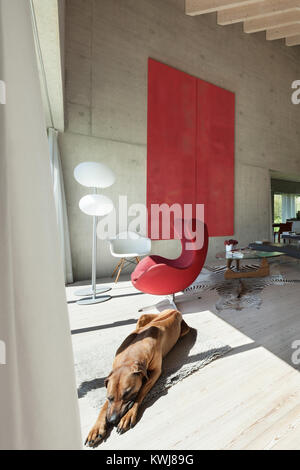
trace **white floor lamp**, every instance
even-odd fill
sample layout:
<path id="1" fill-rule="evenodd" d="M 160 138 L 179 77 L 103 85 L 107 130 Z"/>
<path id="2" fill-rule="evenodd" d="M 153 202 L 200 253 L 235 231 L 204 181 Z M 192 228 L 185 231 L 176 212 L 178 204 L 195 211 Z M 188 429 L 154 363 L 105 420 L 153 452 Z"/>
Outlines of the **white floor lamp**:
<path id="1" fill-rule="evenodd" d="M 98 217 L 106 215 L 113 210 L 113 203 L 108 197 L 97 194 L 97 188 L 106 188 L 115 183 L 115 175 L 106 165 L 96 162 L 85 162 L 78 165 L 74 171 L 74 176 L 77 182 L 94 190 L 94 194 L 90 194 L 82 198 L 79 203 L 79 207 L 84 213 L 93 217 L 93 238 L 92 261 L 92 285 L 86 288 L 76 291 L 75 295 L 82 296 L 92 296 L 87 298 L 79 300 L 77 303 L 80 305 L 88 305 L 100 303 L 108 300 L 112 297 L 108 296 L 98 296 L 97 294 L 108 292 L 112 288 L 97 286 L 96 283 L 97 245 L 97 227 Z"/>

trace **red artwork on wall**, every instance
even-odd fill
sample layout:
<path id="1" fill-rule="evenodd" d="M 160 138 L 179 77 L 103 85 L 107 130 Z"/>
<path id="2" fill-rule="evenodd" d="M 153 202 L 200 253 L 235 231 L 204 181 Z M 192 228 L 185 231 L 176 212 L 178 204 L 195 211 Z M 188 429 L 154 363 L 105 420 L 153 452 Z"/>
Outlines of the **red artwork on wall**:
<path id="1" fill-rule="evenodd" d="M 234 136 L 235 114 L 235 94 L 149 58 L 148 95 L 148 131 L 147 162 L 147 207 L 150 215 L 152 204 L 182 204 L 205 204 L 205 218 L 210 236 L 226 236 L 234 234 Z M 151 236 L 151 226 L 149 217 L 148 231 Z"/>

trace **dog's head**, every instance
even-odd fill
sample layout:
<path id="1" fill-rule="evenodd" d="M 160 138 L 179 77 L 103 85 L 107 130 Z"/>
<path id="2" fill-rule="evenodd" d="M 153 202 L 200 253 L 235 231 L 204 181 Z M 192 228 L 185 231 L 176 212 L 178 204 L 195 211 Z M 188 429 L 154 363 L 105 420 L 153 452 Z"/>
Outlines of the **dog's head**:
<path id="1" fill-rule="evenodd" d="M 124 365 L 112 371 L 105 381 L 105 385 L 107 389 L 107 395 L 108 405 L 106 417 L 109 424 L 117 425 L 121 419 L 134 404 L 144 381 L 144 380 L 148 380 L 146 365 L 136 362 L 131 365 Z"/>

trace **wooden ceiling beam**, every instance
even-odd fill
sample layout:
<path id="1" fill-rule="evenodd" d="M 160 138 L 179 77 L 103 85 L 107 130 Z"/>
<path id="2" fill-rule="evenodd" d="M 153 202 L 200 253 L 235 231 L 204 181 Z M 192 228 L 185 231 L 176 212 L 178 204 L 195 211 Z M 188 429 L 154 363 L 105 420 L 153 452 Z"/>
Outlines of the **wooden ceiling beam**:
<path id="1" fill-rule="evenodd" d="M 269 0 L 262 2 L 260 1 L 250 5 L 241 6 L 223 10 L 218 12 L 217 20 L 219 25 L 227 25 L 236 23 L 251 19 L 263 17 L 267 15 L 289 11 L 300 8 L 300 0 Z"/>
<path id="2" fill-rule="evenodd" d="M 300 0 L 185 0 L 186 14 L 192 16 L 205 14 L 217 11 L 218 25 L 226 25 L 240 22 L 244 22 L 244 30 L 247 34 L 266 30 L 266 40 L 273 40 L 285 38 L 287 46 L 300 45 Z"/>
<path id="3" fill-rule="evenodd" d="M 300 45 L 300 33 L 299 35 L 288 37 L 286 39 L 286 45 L 289 46 L 295 46 Z"/>
<path id="4" fill-rule="evenodd" d="M 186 15 L 194 16 L 217 11 L 224 9 L 240 6 L 251 5 L 259 2 L 263 2 L 266 0 L 186 0 Z"/>
<path id="5" fill-rule="evenodd" d="M 300 10 L 293 10 L 288 12 L 282 13 L 277 13 L 272 15 L 266 16 L 256 19 L 248 20 L 244 22 L 244 32 L 249 33 L 253 33 L 266 30 L 272 28 L 276 28 L 289 25 L 300 21 Z"/>
<path id="6" fill-rule="evenodd" d="M 299 35 L 300 33 L 300 25 L 299 23 L 295 23 L 290 25 L 277 28 L 268 29 L 266 35 L 266 39 L 269 40 L 275 40 L 289 37 Z"/>

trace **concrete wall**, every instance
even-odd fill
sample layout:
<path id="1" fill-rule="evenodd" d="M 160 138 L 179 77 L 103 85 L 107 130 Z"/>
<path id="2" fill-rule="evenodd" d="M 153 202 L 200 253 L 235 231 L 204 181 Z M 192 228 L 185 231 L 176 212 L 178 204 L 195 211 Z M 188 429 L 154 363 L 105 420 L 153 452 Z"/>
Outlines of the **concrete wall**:
<path id="1" fill-rule="evenodd" d="M 66 13 L 66 0 L 58 0 L 58 5 L 59 27 L 59 31 L 60 47 L 61 57 L 62 77 L 64 84 L 65 82 L 65 41 Z"/>
<path id="2" fill-rule="evenodd" d="M 249 35 L 243 33 L 242 25 L 223 27 L 217 26 L 215 15 L 188 17 L 184 15 L 184 0 L 67 0 L 66 23 L 66 131 L 60 140 L 70 222 L 72 253 L 76 280 L 89 277 L 91 257 L 91 220 L 79 212 L 78 203 L 81 196 L 87 192 L 73 180 L 73 169 L 79 161 L 94 160 L 107 163 L 118 174 L 114 187 L 104 191 L 116 202 L 119 194 L 127 194 L 131 202 L 145 202 L 147 123 L 147 58 L 151 57 L 236 93 L 236 151 L 235 236 L 243 245 L 253 240 L 268 238 L 270 233 L 271 207 L 270 170 L 300 174 L 299 146 L 300 142 L 300 109 L 291 103 L 291 83 L 300 76 L 299 48 L 288 48 L 280 41 L 266 41 L 264 33 Z M 107 242 L 100 245 L 98 275 L 111 272 L 114 260 L 110 257 Z M 177 242 L 155 242 L 153 251 L 175 256 L 180 252 Z M 209 260 L 213 261 L 216 251 L 223 250 L 224 238 L 210 239 Z"/>

